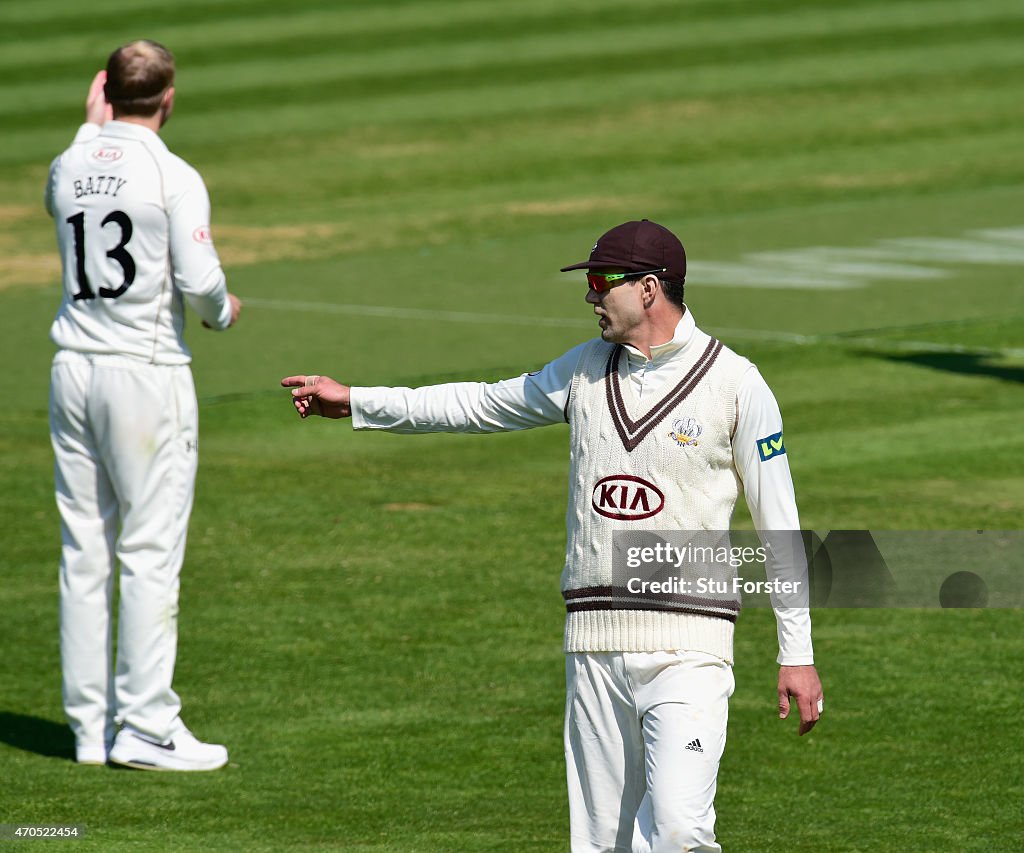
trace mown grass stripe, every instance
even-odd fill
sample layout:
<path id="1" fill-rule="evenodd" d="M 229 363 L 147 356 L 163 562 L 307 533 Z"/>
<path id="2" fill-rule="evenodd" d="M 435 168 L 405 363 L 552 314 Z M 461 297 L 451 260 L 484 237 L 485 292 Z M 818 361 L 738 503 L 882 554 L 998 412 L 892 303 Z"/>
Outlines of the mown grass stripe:
<path id="1" fill-rule="evenodd" d="M 495 4 L 487 0 L 432 2 L 381 3 L 365 0 L 325 9 L 323 4 L 308 1 L 291 3 L 285 13 L 280 3 L 260 2 L 237 9 L 212 5 L 195 9 L 185 22 L 173 7 L 144 10 L 135 26 L 158 27 L 169 41 L 173 35 L 186 42 L 191 33 L 199 34 L 199 43 L 209 46 L 219 37 L 229 45 L 234 38 L 256 30 L 267 35 L 277 30 L 285 40 L 294 35 L 314 35 L 325 30 L 342 38 L 359 37 L 359 49 L 365 49 L 377 36 L 378 44 L 410 38 L 419 41 L 431 36 L 470 34 L 479 28 L 490 31 L 503 20 L 511 28 L 527 30 L 537 26 L 555 26 L 560 22 L 583 24 L 589 20 L 618 23 L 629 17 L 679 8 L 669 0 L 640 0 L 628 8 L 616 0 L 568 0 L 556 7 L 539 0 L 519 0 L 515 3 Z M 110 31 L 96 15 L 69 22 L 77 32 L 92 37 Z M 33 22 L 24 24 L 12 23 L 5 37 L 30 37 L 38 33 L 38 25 Z M 138 6 L 132 5 L 132 12 L 138 15 Z"/>
<path id="2" fill-rule="evenodd" d="M 412 74 L 401 71 L 379 76 L 351 77 L 335 74 L 303 88 L 291 83 L 247 81 L 238 86 L 224 87 L 224 79 L 231 79 L 227 69 L 207 68 L 194 79 L 188 99 L 192 113 L 224 115 L 226 104 L 232 112 L 252 106 L 266 111 L 268 100 L 286 105 L 285 109 L 312 106 L 334 118 L 333 106 L 351 108 L 350 120 L 376 121 L 385 115 L 403 120 L 430 116 L 454 118 L 487 110 L 491 115 L 576 102 L 587 92 L 602 90 L 602 103 L 609 105 L 643 94 L 648 98 L 666 97 L 684 84 L 691 97 L 741 90 L 756 91 L 818 87 L 827 91 L 857 81 L 863 84 L 878 78 L 893 86 L 892 75 L 909 74 L 915 77 L 1008 66 L 1018 68 L 1019 40 L 987 34 L 980 44 L 963 41 L 955 31 L 948 32 L 949 42 L 942 51 L 933 44 L 872 50 L 845 45 L 838 54 L 809 43 L 807 55 L 789 56 L 766 73 L 763 58 L 740 57 L 703 65 L 678 60 L 673 52 L 655 52 L 616 75 L 566 59 L 534 66 L 502 61 L 470 76 L 440 71 Z M 67 121 L 62 112 L 39 97 L 31 100 L 41 106 L 0 115 L 0 129 L 20 130 L 53 127 Z"/>
<path id="3" fill-rule="evenodd" d="M 937 98 L 927 115 L 900 126 L 882 120 L 850 124 L 843 122 L 844 111 L 836 110 L 824 126 L 815 126 L 829 114 L 828 106 L 819 112 L 807 110 L 787 115 L 789 120 L 758 126 L 763 115 L 726 115 L 720 108 L 675 126 L 664 126 L 656 111 L 647 111 L 643 118 L 626 115 L 617 121 L 627 123 L 634 132 L 658 131 L 645 146 L 645 160 L 660 167 L 723 163 L 737 158 L 761 160 L 806 153 L 815 156 L 856 152 L 863 147 L 882 145 L 894 151 L 902 146 L 934 143 L 983 144 L 988 136 L 999 138 L 1024 124 L 1024 109 L 1012 90 L 985 104 L 985 112 L 974 116 L 970 111 L 981 107 L 972 95 L 959 102 L 954 98 Z M 419 138 L 423 151 L 431 156 L 413 156 L 385 158 L 385 166 L 375 162 L 373 143 L 358 139 L 340 139 L 307 156 L 330 156 L 341 147 L 363 167 L 346 176 L 346 185 L 353 191 L 370 191 L 385 170 L 390 179 L 411 186 L 442 181 L 447 189 L 500 180 L 505 175 L 528 171 L 538 174 L 602 173 L 610 170 L 633 148 L 632 138 L 604 133 L 608 118 L 592 122 L 575 120 L 563 124 L 557 137 L 548 143 L 544 158 L 539 162 L 532 144 L 543 145 L 550 135 L 541 128 L 519 128 L 514 144 L 503 143 L 500 127 L 444 145 L 438 138 Z"/>
<path id="4" fill-rule="evenodd" d="M 737 17 L 726 30 L 718 20 L 695 19 L 689 6 L 662 0 L 646 4 L 589 9 L 584 17 L 578 11 L 514 5 L 489 7 L 486 15 L 459 25 L 443 14 L 410 24 L 407 15 L 388 15 L 368 27 L 362 17 L 346 11 L 299 10 L 281 17 L 233 19 L 167 28 L 160 37 L 181 46 L 175 51 L 182 65 L 249 61 L 257 54 L 270 62 L 328 54 L 340 65 L 383 62 L 411 65 L 422 55 L 440 58 L 436 49 L 439 39 L 445 43 L 444 59 L 458 53 L 470 60 L 489 61 L 512 51 L 519 56 L 606 49 L 622 51 L 672 43 L 680 52 L 717 47 L 734 51 L 744 44 L 769 38 L 785 41 L 874 35 L 875 39 L 904 38 L 927 26 L 974 26 L 986 22 L 1020 20 L 1022 12 L 1017 4 L 965 6 L 957 3 L 919 3 L 899 8 L 900 15 L 884 14 L 880 7 L 837 6 L 806 9 L 783 15 L 760 12 Z M 102 59 L 88 52 L 93 41 L 62 37 L 59 43 L 35 33 L 36 37 L 8 46 L 0 56 L 0 65 L 10 82 L 54 79 L 79 72 L 84 61 Z"/>
<path id="5" fill-rule="evenodd" d="M 219 41 L 212 51 L 196 57 L 177 51 L 183 68 L 200 65 L 229 85 L 231 80 L 284 75 L 277 83 L 288 83 L 290 79 L 330 82 L 371 77 L 402 80 L 409 76 L 444 74 L 471 68 L 482 84 L 505 78 L 511 70 L 530 65 L 527 80 L 541 76 L 556 80 L 602 49 L 637 50 L 629 65 L 631 71 L 660 67 L 688 68 L 712 63 L 754 63 L 763 58 L 784 59 L 825 53 L 838 57 L 870 47 L 884 47 L 896 41 L 902 47 L 969 43 L 991 36 L 1005 36 L 1024 28 L 1024 14 L 965 21 L 954 15 L 895 31 L 870 18 L 869 25 L 852 31 L 812 28 L 802 35 L 768 18 L 727 37 L 695 34 L 683 24 L 677 32 L 670 21 L 661 21 L 657 27 L 631 19 L 612 33 L 605 32 L 594 40 L 577 37 L 570 41 L 545 29 L 539 33 L 512 31 L 497 24 L 492 32 L 475 28 L 471 33 L 451 35 L 448 50 L 438 53 L 435 39 L 422 39 L 411 49 L 392 37 L 375 44 L 353 34 L 350 45 L 344 37 L 303 35 L 297 38 L 295 56 L 277 45 L 255 61 L 252 52 L 261 46 L 240 43 L 236 54 Z M 39 68 L 13 61 L 5 76 L 15 91 L 19 82 L 28 84 L 24 96 L 31 96 L 35 85 L 81 73 L 81 62 L 65 67 L 51 61 Z M 609 70 L 586 62 L 586 70 Z"/>
<path id="6" fill-rule="evenodd" d="M 274 0 L 202 2 L 187 0 L 187 6 L 139 8 L 137 3 L 100 1 L 89 8 L 93 14 L 73 18 L 61 13 L 61 29 L 87 38 L 111 34 L 110 16 L 131 14 L 134 27 L 159 27 L 164 33 L 209 46 L 247 38 L 249 32 L 278 32 L 282 39 L 328 32 L 338 35 L 380 36 L 379 43 L 455 34 L 493 31 L 496 26 L 519 33 L 543 30 L 559 31 L 570 37 L 604 29 L 612 31 L 656 15 L 669 22 L 673 16 L 685 21 L 689 29 L 709 22 L 715 29 L 741 27 L 760 16 L 772 21 L 789 20 L 797 30 L 805 20 L 822 20 L 816 27 L 825 31 L 848 25 L 850 20 L 886 18 L 898 27 L 953 10 L 962 19 L 979 14 L 953 0 L 907 0 L 879 5 L 877 0 L 849 0 L 840 6 L 826 0 L 799 3 L 788 0 L 690 0 L 633 0 L 627 5 L 618 0 L 564 0 L 555 7 L 544 0 L 519 0 L 515 3 L 496 4 L 488 0 L 432 0 L 393 0 L 384 6 L 375 0 L 352 0 L 328 10 L 315 0 L 294 0 L 285 14 Z M 0 5 L 0 21 L 6 23 L 0 39 L 19 42 L 39 36 L 50 3 Z M 980 14 L 1015 8 L 1010 0 L 990 0 Z"/>

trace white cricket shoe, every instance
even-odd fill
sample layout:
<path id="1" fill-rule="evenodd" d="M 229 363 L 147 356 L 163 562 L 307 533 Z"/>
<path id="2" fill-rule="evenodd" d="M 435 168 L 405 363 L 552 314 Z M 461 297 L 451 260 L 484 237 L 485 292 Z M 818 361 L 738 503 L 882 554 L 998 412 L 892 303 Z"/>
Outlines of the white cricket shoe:
<path id="1" fill-rule="evenodd" d="M 228 761 L 228 752 L 223 745 L 202 743 L 184 725 L 168 740 L 162 743 L 135 729 L 126 725 L 117 735 L 109 755 L 110 763 L 145 770 L 180 771 L 207 771 L 222 768 Z"/>

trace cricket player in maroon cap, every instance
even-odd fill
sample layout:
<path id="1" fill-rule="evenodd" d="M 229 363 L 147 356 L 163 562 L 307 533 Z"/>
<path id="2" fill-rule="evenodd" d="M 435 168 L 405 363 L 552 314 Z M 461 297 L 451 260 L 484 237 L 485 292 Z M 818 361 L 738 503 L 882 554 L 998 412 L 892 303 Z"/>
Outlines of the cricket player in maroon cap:
<path id="1" fill-rule="evenodd" d="M 586 300 L 599 320 L 600 337 L 578 345 L 538 371 L 492 384 L 463 382 L 417 388 L 349 387 L 322 375 L 297 375 L 282 379 L 300 416 L 351 417 L 354 428 L 404 433 L 508 431 L 569 422 L 570 450 L 567 546 L 561 585 L 567 612 L 564 639 L 567 693 L 564 737 L 570 810 L 571 849 L 576 853 L 599 851 L 720 851 L 714 832 L 717 774 L 726 739 L 729 698 L 733 691 L 733 637 L 739 597 L 697 595 L 684 577 L 669 589 L 620 574 L 613 537 L 643 531 L 727 531 L 740 488 L 762 540 L 774 531 L 799 531 L 800 526 L 778 404 L 755 366 L 700 329 L 683 300 L 687 255 L 674 233 L 648 219 L 620 224 L 600 237 L 587 260 L 561 270 L 586 270 Z M 813 663 L 809 609 L 773 599 L 779 639 L 779 717 L 788 717 L 791 697 L 799 709 L 801 736 L 813 728 L 823 710 L 823 690 Z M 768 559 L 768 573 L 779 569 Z"/>

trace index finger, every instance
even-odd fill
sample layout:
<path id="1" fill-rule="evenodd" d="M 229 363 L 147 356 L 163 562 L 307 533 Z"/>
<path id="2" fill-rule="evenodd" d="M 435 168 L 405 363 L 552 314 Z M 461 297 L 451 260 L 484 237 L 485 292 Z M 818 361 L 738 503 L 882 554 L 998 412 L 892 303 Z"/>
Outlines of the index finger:
<path id="1" fill-rule="evenodd" d="M 300 387 L 306 385 L 307 375 L 297 375 L 283 378 L 280 384 L 284 387 Z"/>

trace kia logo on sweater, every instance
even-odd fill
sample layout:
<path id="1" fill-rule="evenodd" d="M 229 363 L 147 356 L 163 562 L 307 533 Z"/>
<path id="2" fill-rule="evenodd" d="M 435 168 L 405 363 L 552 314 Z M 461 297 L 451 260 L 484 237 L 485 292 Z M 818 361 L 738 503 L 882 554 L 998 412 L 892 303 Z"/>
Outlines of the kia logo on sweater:
<path id="1" fill-rule="evenodd" d="M 664 508 L 664 495 L 656 486 L 641 478 L 631 475 L 620 474 L 605 477 L 598 481 L 593 490 L 592 505 L 595 511 L 605 517 L 617 520 L 631 521 L 649 518 L 659 513 Z"/>

